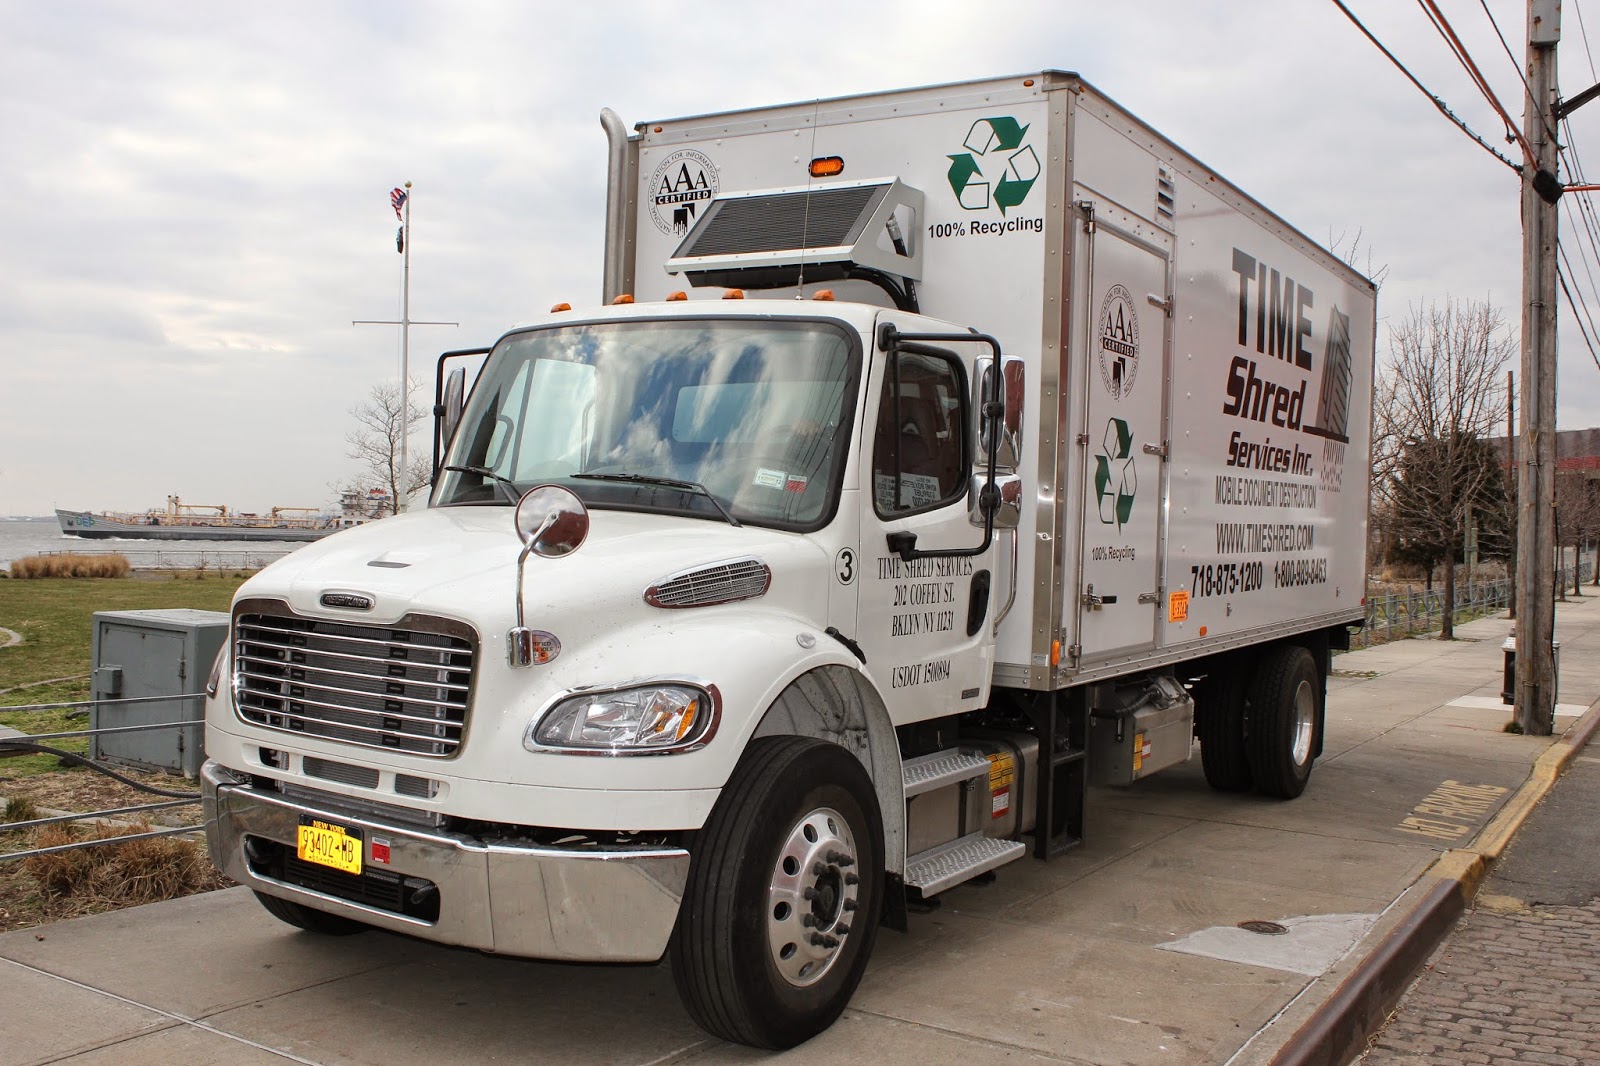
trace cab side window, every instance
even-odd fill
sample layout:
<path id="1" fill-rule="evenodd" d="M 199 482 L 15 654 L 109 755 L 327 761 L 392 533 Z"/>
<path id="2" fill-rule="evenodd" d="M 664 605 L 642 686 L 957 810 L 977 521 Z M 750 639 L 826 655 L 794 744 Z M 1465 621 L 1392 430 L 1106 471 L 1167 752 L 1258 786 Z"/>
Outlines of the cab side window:
<path id="1" fill-rule="evenodd" d="M 873 496 L 877 514 L 886 519 L 936 508 L 966 496 L 965 471 L 970 467 L 965 377 L 961 363 L 954 357 L 925 353 L 897 352 L 889 357 L 875 435 L 873 457 Z"/>

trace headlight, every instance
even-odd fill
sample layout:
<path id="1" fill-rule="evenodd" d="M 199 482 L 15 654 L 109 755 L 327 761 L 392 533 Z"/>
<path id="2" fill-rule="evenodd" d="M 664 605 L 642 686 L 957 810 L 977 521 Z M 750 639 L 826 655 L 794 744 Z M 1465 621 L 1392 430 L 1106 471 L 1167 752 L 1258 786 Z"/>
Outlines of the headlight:
<path id="1" fill-rule="evenodd" d="M 721 706 L 715 687 L 665 683 L 578 694 L 561 701 L 529 726 L 523 745 L 530 751 L 561 749 L 610 754 L 639 754 L 683 751 L 701 746 L 714 733 Z"/>
<path id="2" fill-rule="evenodd" d="M 215 698 L 219 689 L 223 664 L 227 654 L 227 647 L 225 642 L 213 662 L 207 682 L 205 691 L 208 698 Z"/>

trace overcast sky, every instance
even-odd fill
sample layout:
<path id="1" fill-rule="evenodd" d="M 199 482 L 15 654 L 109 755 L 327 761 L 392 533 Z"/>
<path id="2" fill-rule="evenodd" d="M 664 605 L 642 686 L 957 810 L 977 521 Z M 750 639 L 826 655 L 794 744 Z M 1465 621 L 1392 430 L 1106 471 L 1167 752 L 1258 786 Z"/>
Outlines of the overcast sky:
<path id="1" fill-rule="evenodd" d="M 167 494 L 246 510 L 327 504 L 357 470 L 343 439 L 371 385 L 399 377 L 399 328 L 351 325 L 351 320 L 399 318 L 401 275 L 389 189 L 414 181 L 412 318 L 458 320 L 460 328 L 414 327 L 412 375 L 429 383 L 438 350 L 486 344 L 560 300 L 593 305 L 600 296 L 606 146 L 597 113 L 609 105 L 628 122 L 1052 68 L 1076 71 L 1318 241 L 1362 233 L 1361 267 L 1389 269 L 1379 298 L 1380 335 L 1413 304 L 1466 296 L 1498 304 L 1514 330 L 1521 314 L 1518 178 L 1456 129 L 1326 0 L 1052 0 L 1046 3 L 898 2 L 721 3 L 372 3 L 0 2 L 0 514 L 161 507 Z M 1509 154 L 1501 125 L 1416 4 L 1395 0 L 1346 0 L 1375 33 L 1471 126 Z M 1518 63 L 1509 60 L 1478 0 L 1439 0 L 1506 107 L 1521 121 L 1524 0 L 1489 0 Z M 1560 422 L 1565 429 L 1600 425 L 1600 372 L 1568 314 L 1561 321 Z M 1598 0 L 1565 0 L 1560 66 L 1568 98 L 1595 82 L 1578 17 L 1600 23 Z M 1572 117 L 1576 147 L 1600 179 L 1600 102 Z M 1574 199 L 1563 199 L 1563 240 L 1574 255 Z"/>

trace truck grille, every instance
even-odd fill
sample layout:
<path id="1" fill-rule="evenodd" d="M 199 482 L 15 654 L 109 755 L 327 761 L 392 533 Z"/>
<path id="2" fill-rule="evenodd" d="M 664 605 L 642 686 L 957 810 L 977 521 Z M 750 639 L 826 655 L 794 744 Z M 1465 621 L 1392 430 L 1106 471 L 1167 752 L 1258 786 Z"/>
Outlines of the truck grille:
<path id="1" fill-rule="evenodd" d="M 466 726 L 477 641 L 469 627 L 446 619 L 408 616 L 394 626 L 374 626 L 305 618 L 286 613 L 259 611 L 263 601 L 243 601 L 234 621 L 233 690 L 238 713 L 247 721 L 270 728 L 324 738 L 356 746 L 434 757 L 450 757 L 459 749 Z"/>

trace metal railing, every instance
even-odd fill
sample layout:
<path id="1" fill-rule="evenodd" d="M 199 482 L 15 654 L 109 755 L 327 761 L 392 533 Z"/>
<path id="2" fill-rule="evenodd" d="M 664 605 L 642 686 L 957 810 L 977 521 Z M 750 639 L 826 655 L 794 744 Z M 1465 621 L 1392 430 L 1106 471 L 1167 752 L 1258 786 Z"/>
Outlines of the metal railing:
<path id="1" fill-rule="evenodd" d="M 196 805 L 202 801 L 199 793 L 180 793 L 143 784 L 121 774 L 86 756 L 44 745 L 43 741 L 168 729 L 188 729 L 204 727 L 203 719 L 104 727 L 0 737 L 0 753 L 43 749 L 38 753 L 64 756 L 140 790 L 170 797 L 159 802 L 104 809 L 90 812 L 61 814 L 15 822 L 0 822 L 0 834 L 24 831 L 55 824 L 96 821 L 122 816 Z M 178 826 L 38 848 L 0 853 L 0 863 L 9 861 L 103 845 L 115 845 L 160 837 L 203 833 L 203 826 Z M 70 702 L 0 707 L 0 713 L 84 710 L 103 707 L 203 699 L 205 693 L 181 693 L 176 695 L 97 699 Z"/>
<path id="2" fill-rule="evenodd" d="M 1434 631 L 1441 626 L 1447 609 L 1443 589 L 1437 588 L 1369 597 L 1365 624 L 1359 632 L 1352 635 L 1352 647 L 1368 647 L 1372 644 Z M 1453 609 L 1453 620 L 1460 622 L 1508 608 L 1515 591 L 1510 577 L 1492 581 L 1469 581 L 1456 585 Z M 1575 579 L 1574 566 L 1561 568 L 1557 588 L 1572 588 Z M 1592 576 L 1593 561 L 1585 559 L 1576 569 L 1576 579 L 1582 583 Z"/>

